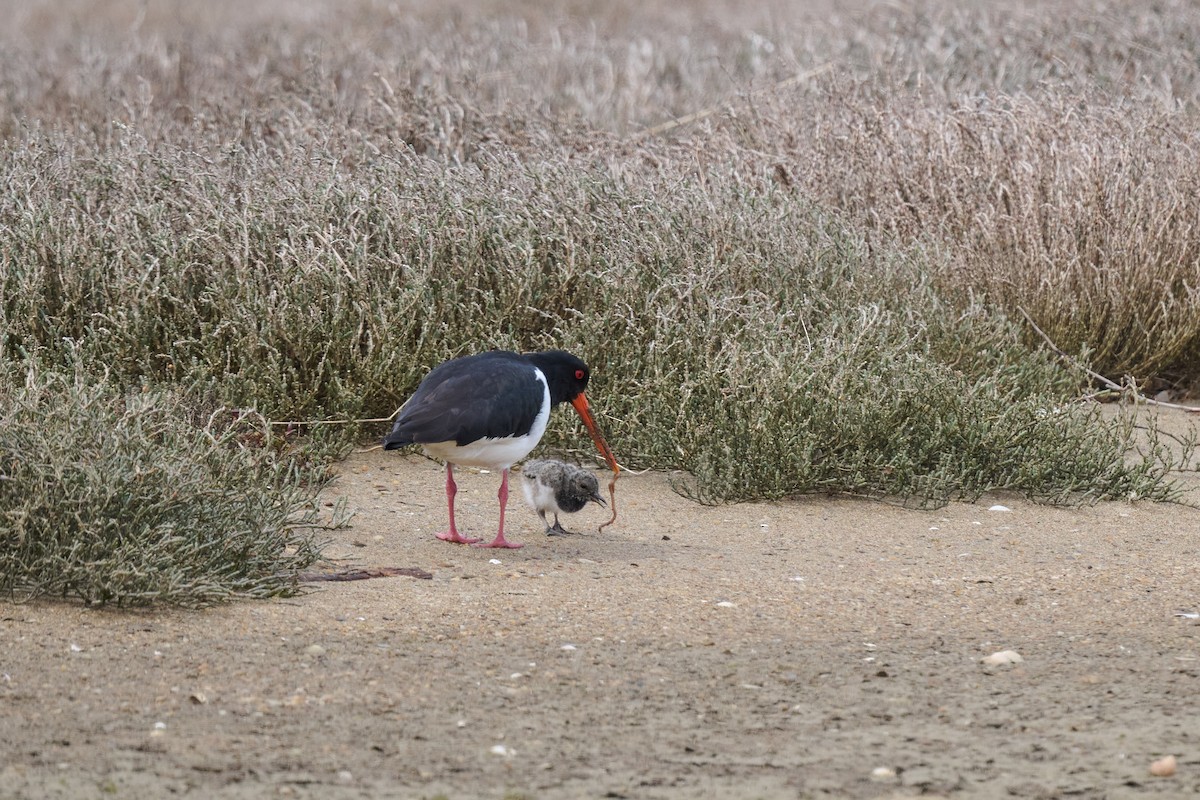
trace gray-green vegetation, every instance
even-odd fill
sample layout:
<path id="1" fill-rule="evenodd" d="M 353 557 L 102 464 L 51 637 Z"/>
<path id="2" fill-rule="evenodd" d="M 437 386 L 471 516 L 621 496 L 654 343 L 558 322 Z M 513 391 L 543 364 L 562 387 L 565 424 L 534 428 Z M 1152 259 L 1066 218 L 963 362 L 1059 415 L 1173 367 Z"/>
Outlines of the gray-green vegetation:
<path id="1" fill-rule="evenodd" d="M 1184 465 L 1152 435 L 1138 450 L 1131 421 L 1075 400 L 1088 376 L 1052 354 L 1021 316 L 1025 310 L 1058 346 L 1116 380 L 1194 383 L 1200 366 L 1200 235 L 1196 114 L 1200 12 L 1186 4 L 1029 3 L 1013 10 L 963 4 L 830 15 L 773 5 L 703 3 L 683 16 L 652 2 L 613 12 L 583 4 L 211 3 L 202 15 L 186 4 L 111 3 L 83 29 L 67 23 L 87 6 L 65 1 L 4 5 L 12 24 L 0 40 L 0 377 L 0 588 L 27 594 L 68 594 L 95 603 L 196 602 L 294 589 L 294 572 L 318 556 L 317 534 L 301 519 L 323 479 L 318 455 L 380 432 L 346 425 L 338 440 L 300 446 L 268 425 L 231 425 L 222 407 L 281 421 L 386 416 L 439 360 L 490 347 L 573 349 L 594 365 L 593 402 L 617 455 L 630 466 L 680 470 L 679 490 L 708 503 L 835 492 L 928 505 L 1002 488 L 1050 502 L 1179 497 L 1170 472 Z M 547 440 L 559 448 L 580 441 L 568 415 L 558 415 Z"/>

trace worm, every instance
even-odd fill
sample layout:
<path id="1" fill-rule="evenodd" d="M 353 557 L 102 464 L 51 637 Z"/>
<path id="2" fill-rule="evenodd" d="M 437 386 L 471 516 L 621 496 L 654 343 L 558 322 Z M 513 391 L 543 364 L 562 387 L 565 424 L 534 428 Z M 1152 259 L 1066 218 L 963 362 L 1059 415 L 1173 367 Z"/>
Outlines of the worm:
<path id="1" fill-rule="evenodd" d="M 605 527 L 614 523 L 617 518 L 617 506 L 615 496 L 615 490 L 616 482 L 619 476 L 619 469 L 614 468 L 612 478 L 609 483 L 610 505 L 612 512 L 611 518 L 606 522 L 599 526 L 598 532 L 602 532 Z"/>

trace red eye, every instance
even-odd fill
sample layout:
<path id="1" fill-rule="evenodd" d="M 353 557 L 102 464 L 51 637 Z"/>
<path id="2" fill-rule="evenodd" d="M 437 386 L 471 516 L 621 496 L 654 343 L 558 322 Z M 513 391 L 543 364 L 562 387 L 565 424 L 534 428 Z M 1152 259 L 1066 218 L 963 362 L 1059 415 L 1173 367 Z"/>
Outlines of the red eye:
<path id="1" fill-rule="evenodd" d="M 575 372 L 575 376 L 576 380 L 583 380 L 586 372 L 582 369 L 577 369 Z"/>

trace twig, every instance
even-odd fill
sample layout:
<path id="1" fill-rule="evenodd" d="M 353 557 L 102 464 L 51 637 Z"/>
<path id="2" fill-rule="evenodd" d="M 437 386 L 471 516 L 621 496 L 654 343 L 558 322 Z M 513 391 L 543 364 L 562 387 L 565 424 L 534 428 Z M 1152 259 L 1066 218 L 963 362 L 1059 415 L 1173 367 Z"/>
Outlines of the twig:
<path id="1" fill-rule="evenodd" d="M 331 572 L 307 572 L 299 573 L 296 577 L 299 582 L 344 581 L 354 581 L 375 578 L 399 576 L 407 576 L 420 579 L 431 580 L 433 575 L 427 571 L 417 568 L 377 567 L 379 568 L 352 568 Z"/>
<path id="2" fill-rule="evenodd" d="M 1191 406 L 1150 399 L 1139 393 L 1132 383 L 1127 387 L 1123 387 L 1079 362 L 1078 359 L 1066 353 L 1054 343 L 1051 339 L 1033 320 L 1029 313 L 1022 306 L 1017 307 L 1029 324 L 1058 355 L 1110 389 L 1121 394 L 1131 390 L 1137 400 L 1146 404 L 1182 410 L 1191 413 L 1200 413 L 1200 407 Z"/>
<path id="3" fill-rule="evenodd" d="M 392 421 L 403 407 L 403 405 L 395 410 L 392 415 L 384 418 L 335 419 L 300 421 L 271 421 L 269 424 L 273 426 L 294 426 L 298 427 L 303 426 L 328 425 L 341 424 L 362 424 Z"/>
<path id="4" fill-rule="evenodd" d="M 637 134 L 634 138 L 639 139 L 647 138 L 661 134 L 682 126 L 687 125 L 712 115 L 722 107 L 718 104 L 700 110 L 668 121 L 644 130 Z M 832 69 L 832 63 L 828 62 L 817 67 L 795 75 L 764 88 L 752 91 L 749 95 L 754 96 L 788 87 L 817 76 Z"/>

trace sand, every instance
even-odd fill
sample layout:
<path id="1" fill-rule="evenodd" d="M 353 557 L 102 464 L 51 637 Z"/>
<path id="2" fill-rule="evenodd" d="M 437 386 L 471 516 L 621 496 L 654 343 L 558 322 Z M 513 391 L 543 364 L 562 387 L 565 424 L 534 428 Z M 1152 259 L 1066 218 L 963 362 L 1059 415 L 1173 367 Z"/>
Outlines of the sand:
<path id="1" fill-rule="evenodd" d="M 620 519 L 597 535 L 608 513 L 595 505 L 563 522 L 583 535 L 550 538 L 515 490 L 509 506 L 510 537 L 527 545 L 522 550 L 482 550 L 440 542 L 433 535 L 446 523 L 440 466 L 422 457 L 372 451 L 347 459 L 326 498 L 346 497 L 355 514 L 349 527 L 332 532 L 327 554 L 345 564 L 421 568 L 433 575 L 318 584 L 298 599 L 242 602 L 203 611 L 120 612 L 46 603 L 0 604 L 0 798 L 572 798 L 1111 798 L 1200 796 L 1200 513 L 1189 506 L 1115 502 L 1055 509 L 1003 494 L 923 512 L 867 501 L 813 497 L 786 502 L 702 507 L 673 494 L 667 474 L 625 475 L 619 483 Z M 460 471 L 459 523 L 467 534 L 493 536 L 499 475 Z M 1152 776 L 1150 763 L 1172 754 L 1174 775 Z M 1021 662 L 988 666 L 981 659 L 1009 649 Z"/>

